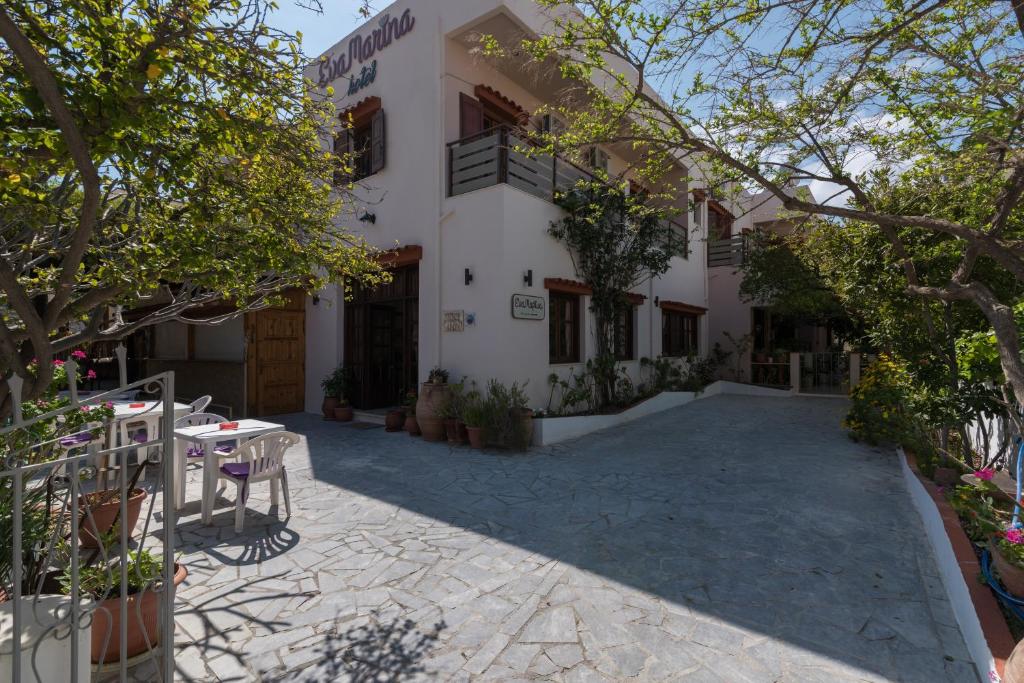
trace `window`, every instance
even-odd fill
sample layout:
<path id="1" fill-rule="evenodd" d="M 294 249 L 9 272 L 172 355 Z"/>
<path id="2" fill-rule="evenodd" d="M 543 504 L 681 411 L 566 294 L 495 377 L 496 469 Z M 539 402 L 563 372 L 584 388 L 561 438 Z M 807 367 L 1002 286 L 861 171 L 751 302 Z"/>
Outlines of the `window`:
<path id="1" fill-rule="evenodd" d="M 549 360 L 551 364 L 580 362 L 580 334 L 581 330 L 580 311 L 580 295 L 550 291 L 549 296 Z"/>
<path id="2" fill-rule="evenodd" d="M 708 233 L 709 239 L 720 240 L 726 240 L 732 238 L 733 217 L 723 208 L 715 202 L 708 201 Z"/>
<path id="3" fill-rule="evenodd" d="M 614 351 L 616 359 L 622 361 L 635 360 L 635 305 L 625 305 L 620 308 L 617 314 L 614 326 L 613 335 Z"/>
<path id="4" fill-rule="evenodd" d="M 662 355 L 676 357 L 684 357 L 695 356 L 699 353 L 698 344 L 698 316 L 694 314 L 668 310 L 662 310 Z"/>
<path id="5" fill-rule="evenodd" d="M 386 159 L 385 122 L 384 113 L 380 106 L 379 98 L 374 97 L 341 114 L 343 128 L 336 136 L 334 142 L 334 153 L 340 158 L 344 155 L 350 155 L 351 174 L 347 174 L 340 168 L 335 172 L 334 181 L 337 186 L 361 180 L 379 172 L 384 168 Z"/>

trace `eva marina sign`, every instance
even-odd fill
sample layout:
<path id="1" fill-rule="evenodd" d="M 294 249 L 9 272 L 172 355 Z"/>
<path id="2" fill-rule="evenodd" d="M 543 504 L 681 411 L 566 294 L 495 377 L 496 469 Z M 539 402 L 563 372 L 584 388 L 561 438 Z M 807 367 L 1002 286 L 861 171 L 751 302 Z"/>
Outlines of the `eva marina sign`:
<path id="1" fill-rule="evenodd" d="M 535 320 L 544 320 L 545 316 L 545 300 L 541 297 L 519 294 L 512 294 L 511 305 L 512 317 L 516 319 Z"/>
<path id="2" fill-rule="evenodd" d="M 345 49 L 321 57 L 318 68 L 318 85 L 324 87 L 332 82 L 349 74 L 355 67 L 371 60 L 375 55 L 390 46 L 392 42 L 405 36 L 414 28 L 415 20 L 410 9 L 406 9 L 399 18 L 392 18 L 390 14 L 383 15 L 378 22 L 379 27 L 373 30 L 369 35 L 352 37 Z M 364 67 L 362 72 L 351 79 L 353 83 L 362 83 L 356 90 L 368 84 L 367 74 L 372 70 L 372 77 L 369 81 L 377 75 L 375 62 L 370 68 Z"/>

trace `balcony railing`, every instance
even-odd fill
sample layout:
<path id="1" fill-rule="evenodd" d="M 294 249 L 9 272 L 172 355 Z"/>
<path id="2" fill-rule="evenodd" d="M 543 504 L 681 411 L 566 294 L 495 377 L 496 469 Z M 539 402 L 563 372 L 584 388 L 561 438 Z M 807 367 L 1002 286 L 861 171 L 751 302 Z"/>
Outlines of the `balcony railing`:
<path id="1" fill-rule="evenodd" d="M 448 144 L 448 165 L 449 171 L 448 196 L 455 196 L 501 184 L 507 184 L 544 200 L 553 202 L 556 193 L 571 190 L 580 180 L 591 181 L 596 178 L 589 172 L 562 158 L 541 152 L 522 130 L 506 126 L 499 126 Z M 667 218 L 664 222 L 667 241 L 675 253 L 685 258 L 689 256 L 689 235 L 685 225 Z"/>
<path id="2" fill-rule="evenodd" d="M 720 240 L 708 240 L 708 267 L 725 266 L 738 266 L 744 263 L 747 250 L 747 239 L 745 235 L 739 235 L 728 239 Z"/>

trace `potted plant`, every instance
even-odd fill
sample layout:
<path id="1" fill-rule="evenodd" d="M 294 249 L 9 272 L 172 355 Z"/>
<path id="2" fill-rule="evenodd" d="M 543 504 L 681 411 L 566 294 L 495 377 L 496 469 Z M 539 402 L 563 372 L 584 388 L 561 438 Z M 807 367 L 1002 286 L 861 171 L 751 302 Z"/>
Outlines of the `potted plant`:
<path id="1" fill-rule="evenodd" d="M 398 408 L 388 412 L 385 419 L 385 430 L 388 432 L 398 432 L 404 429 L 406 418 L 406 412 L 404 408 Z"/>
<path id="2" fill-rule="evenodd" d="M 461 403 L 463 399 L 463 382 L 459 382 L 451 385 L 448 395 L 440 411 L 443 421 L 446 438 L 449 444 L 454 445 L 461 443 L 459 428 L 459 418 L 461 410 Z"/>
<path id="3" fill-rule="evenodd" d="M 321 386 L 324 392 L 324 397 L 322 405 L 322 409 L 325 419 L 332 420 L 336 419 L 335 414 L 335 409 L 339 406 L 349 384 L 349 378 L 347 370 L 343 365 L 339 365 L 321 381 Z"/>
<path id="4" fill-rule="evenodd" d="M 483 429 L 486 413 L 483 403 L 478 397 L 467 402 L 462 411 L 462 417 L 465 423 L 468 441 L 472 448 L 481 449 L 484 444 Z"/>
<path id="5" fill-rule="evenodd" d="M 127 602 L 128 636 L 125 653 L 121 653 L 119 636 L 121 624 L 120 594 L 122 590 L 120 557 L 109 565 L 101 564 L 84 567 L 79 571 L 79 589 L 82 594 L 90 596 L 98 603 L 92 617 L 92 633 L 91 658 L 94 663 L 114 663 L 140 655 L 161 642 L 158 622 L 160 597 L 164 594 L 161 582 L 163 575 L 163 562 L 147 549 L 127 551 Z M 176 563 L 173 581 L 175 588 L 184 581 L 188 573 L 185 565 Z M 69 569 L 61 578 L 65 594 L 71 594 L 71 578 Z"/>
<path id="6" fill-rule="evenodd" d="M 101 539 L 111 536 L 120 539 L 120 526 L 121 498 L 119 489 L 106 490 L 80 496 L 80 507 L 82 515 L 79 525 L 79 539 L 82 547 L 91 549 L 99 548 Z M 141 514 L 143 504 L 148 495 L 145 489 L 133 487 L 137 476 L 133 478 L 131 490 L 127 503 L 127 526 L 130 539 Z"/>
<path id="7" fill-rule="evenodd" d="M 405 419 L 404 430 L 411 436 L 419 436 L 421 433 L 416 416 L 417 404 L 417 396 L 415 390 L 411 390 L 407 392 L 405 399 Z"/>
<path id="8" fill-rule="evenodd" d="M 1000 579 L 1007 591 L 1016 597 L 1024 598 L 1024 530 L 1012 528 L 1001 532 L 992 537 L 990 544 L 994 565 Z"/>
<path id="9" fill-rule="evenodd" d="M 449 372 L 439 367 L 435 367 L 430 372 L 427 381 L 422 384 L 416 408 L 416 416 L 419 427 L 426 441 L 442 441 L 445 437 L 444 418 L 442 414 L 443 408 L 448 399 L 450 388 L 448 384 Z"/>

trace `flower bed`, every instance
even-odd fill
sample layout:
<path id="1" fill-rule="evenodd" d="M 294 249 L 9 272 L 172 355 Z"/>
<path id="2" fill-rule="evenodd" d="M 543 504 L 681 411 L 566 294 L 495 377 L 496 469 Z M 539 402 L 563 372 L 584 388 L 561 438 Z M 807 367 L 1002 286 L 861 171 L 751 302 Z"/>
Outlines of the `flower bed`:
<path id="1" fill-rule="evenodd" d="M 921 474 L 914 454 L 908 452 L 901 458 L 905 482 L 924 523 L 948 595 L 966 644 L 982 680 L 1001 681 L 1007 660 L 1016 645 L 997 599 L 989 587 L 980 581 L 981 567 L 976 549 L 961 524 L 960 518 L 941 488 Z"/>

